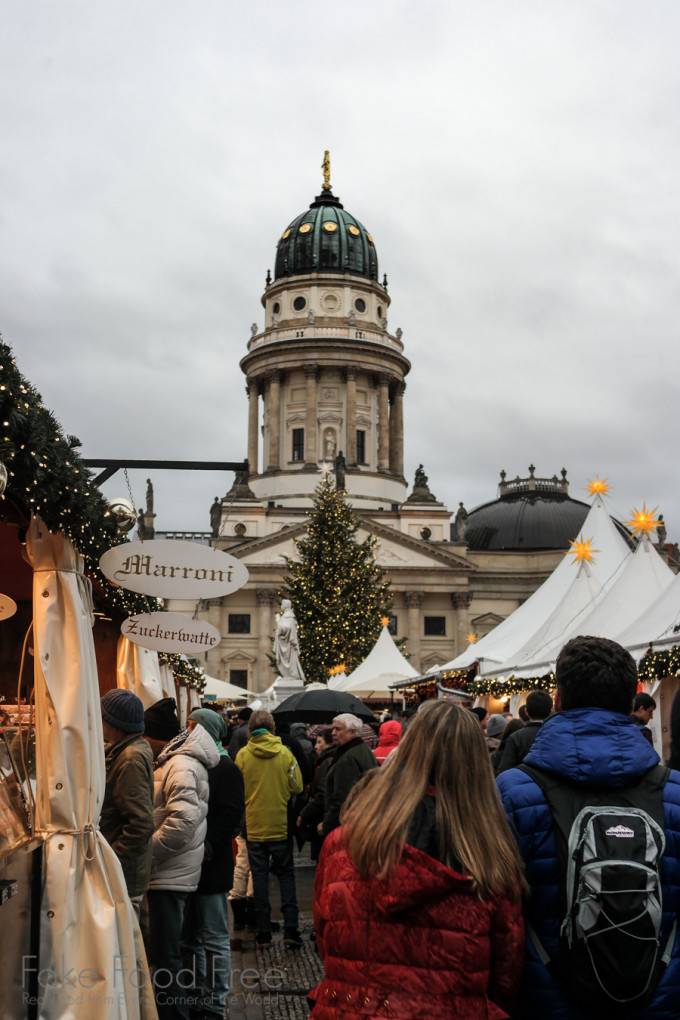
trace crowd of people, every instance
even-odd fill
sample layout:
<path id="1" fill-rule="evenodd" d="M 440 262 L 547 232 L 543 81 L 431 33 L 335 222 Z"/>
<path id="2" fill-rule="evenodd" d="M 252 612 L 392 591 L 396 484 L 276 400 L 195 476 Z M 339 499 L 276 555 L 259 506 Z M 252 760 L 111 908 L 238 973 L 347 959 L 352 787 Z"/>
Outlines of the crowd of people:
<path id="1" fill-rule="evenodd" d="M 100 827 L 120 859 L 131 903 L 142 925 L 160 1019 L 206 1020 L 224 1016 L 229 994 L 231 904 L 231 948 L 241 948 L 247 930 L 260 948 L 271 944 L 270 872 L 280 889 L 284 950 L 293 952 L 301 947 L 293 849 L 308 843 L 316 868 L 313 909 L 314 937 L 324 965 L 324 979 L 308 993 L 312 1020 L 491 1018 L 578 1020 L 591 1016 L 663 1020 L 680 1017 L 680 937 L 675 938 L 680 900 L 680 774 L 661 764 L 648 726 L 657 703 L 638 691 L 636 663 L 622 647 L 605 639 L 582 636 L 567 643 L 557 660 L 555 698 L 543 689 L 530 692 L 517 718 L 440 700 L 425 702 L 407 718 L 383 717 L 376 740 L 367 740 L 362 721 L 342 713 L 329 726 L 281 725 L 268 711 L 245 709 L 230 716 L 216 706 L 194 710 L 182 730 L 172 698 L 147 708 L 128 690 L 111 690 L 101 700 L 108 777 Z"/>

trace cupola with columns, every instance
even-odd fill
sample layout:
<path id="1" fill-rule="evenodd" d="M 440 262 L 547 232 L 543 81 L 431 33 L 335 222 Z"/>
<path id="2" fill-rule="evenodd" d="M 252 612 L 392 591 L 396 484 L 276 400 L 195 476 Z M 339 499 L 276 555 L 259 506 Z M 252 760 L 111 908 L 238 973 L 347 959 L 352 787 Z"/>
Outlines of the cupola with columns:
<path id="1" fill-rule="evenodd" d="M 331 189 L 328 152 L 323 161 L 324 180 L 321 194 L 283 232 L 277 244 L 274 279 L 269 271 L 263 297 L 264 328 L 253 325 L 247 353 L 239 365 L 246 376 L 249 404 L 248 433 L 249 485 L 257 499 L 283 506 L 299 506 L 309 500 L 323 470 L 344 469 L 344 484 L 357 508 L 388 508 L 405 501 L 407 486 L 404 476 L 403 397 L 410 363 L 404 355 L 400 329 L 389 333 L 387 278 L 378 283 L 378 257 L 372 236 L 357 219 L 346 211 Z"/>

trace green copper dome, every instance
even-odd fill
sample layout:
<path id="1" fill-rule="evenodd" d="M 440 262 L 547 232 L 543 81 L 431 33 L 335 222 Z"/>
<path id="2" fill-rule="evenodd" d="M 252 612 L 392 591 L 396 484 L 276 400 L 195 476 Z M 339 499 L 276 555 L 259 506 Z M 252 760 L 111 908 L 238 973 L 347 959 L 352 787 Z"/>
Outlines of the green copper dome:
<path id="1" fill-rule="evenodd" d="M 296 217 L 283 233 L 278 243 L 274 276 L 275 280 L 287 277 L 317 272 L 343 274 L 348 273 L 374 280 L 378 279 L 378 260 L 374 242 L 364 226 L 344 209 L 340 201 L 329 189 L 323 191 L 310 205 L 309 210 Z"/>

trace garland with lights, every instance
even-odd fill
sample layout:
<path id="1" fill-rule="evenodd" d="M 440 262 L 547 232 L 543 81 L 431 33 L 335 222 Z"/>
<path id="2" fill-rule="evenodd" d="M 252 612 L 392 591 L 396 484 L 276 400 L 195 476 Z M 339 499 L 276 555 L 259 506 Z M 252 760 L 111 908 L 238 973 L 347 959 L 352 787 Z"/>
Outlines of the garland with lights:
<path id="1" fill-rule="evenodd" d="M 203 668 L 177 654 L 166 653 L 159 657 L 159 663 L 168 665 L 172 672 L 174 680 L 182 687 L 188 687 L 196 689 L 199 693 L 203 692 L 207 684 L 207 679 Z"/>
<path id="2" fill-rule="evenodd" d="M 325 682 L 333 669 L 338 672 L 340 666 L 348 675 L 366 658 L 380 635 L 383 617 L 388 616 L 393 605 L 388 583 L 384 579 L 384 573 L 375 561 L 374 551 L 377 540 L 373 535 L 362 542 L 355 541 L 359 523 L 344 498 L 344 490 L 338 490 L 326 476 L 315 491 L 305 536 L 294 541 L 300 560 L 284 559 L 289 573 L 284 579 L 286 587 L 281 595 L 290 599 L 297 619 L 300 660 L 307 680 Z"/>
<path id="3" fill-rule="evenodd" d="M 99 559 L 106 550 L 127 540 L 119 533 L 107 502 L 91 479 L 89 470 L 75 450 L 81 445 L 75 436 L 65 436 L 56 418 L 43 404 L 41 396 L 19 372 L 10 347 L 0 339 L 0 459 L 7 471 L 7 487 L 0 497 L 0 518 L 10 519 L 26 527 L 32 515 L 39 515 L 51 532 L 65 534 L 84 558 L 86 572 L 92 577 L 96 591 L 106 604 L 127 616 L 159 609 L 157 600 L 112 586 L 98 570 Z"/>
<path id="4" fill-rule="evenodd" d="M 650 681 L 680 674 L 680 645 L 674 645 L 670 649 L 654 652 L 651 644 L 638 664 L 638 677 L 640 681 Z"/>

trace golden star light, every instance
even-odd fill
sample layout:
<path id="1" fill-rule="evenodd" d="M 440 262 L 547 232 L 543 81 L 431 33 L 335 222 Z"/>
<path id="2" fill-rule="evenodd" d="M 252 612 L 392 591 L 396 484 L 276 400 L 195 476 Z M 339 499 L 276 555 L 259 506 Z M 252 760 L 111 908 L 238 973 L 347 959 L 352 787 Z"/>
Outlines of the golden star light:
<path id="1" fill-rule="evenodd" d="M 594 562 L 592 554 L 600 551 L 591 548 L 593 539 L 584 540 L 582 533 L 579 537 L 571 542 L 571 547 L 567 553 L 574 555 L 577 562 Z"/>
<path id="2" fill-rule="evenodd" d="M 477 639 L 477 637 L 475 633 L 472 632 L 467 634 L 467 642 L 468 644 L 472 644 L 476 643 Z"/>
<path id="3" fill-rule="evenodd" d="M 646 504 L 643 504 L 643 509 L 640 511 L 636 509 L 633 510 L 632 519 L 625 524 L 632 529 L 633 536 L 644 533 L 649 536 L 651 531 L 657 529 L 661 523 L 655 516 L 658 506 L 651 511 L 647 511 Z"/>
<path id="4" fill-rule="evenodd" d="M 382 616 L 384 617 L 381 617 L 381 626 L 385 627 L 390 625 L 390 618 L 386 616 Z"/>
<path id="5" fill-rule="evenodd" d="M 607 483 L 607 479 L 601 480 L 597 474 L 595 480 L 588 479 L 588 486 L 585 488 L 589 495 L 594 496 L 598 494 L 603 495 L 608 495 L 610 487 Z"/>

